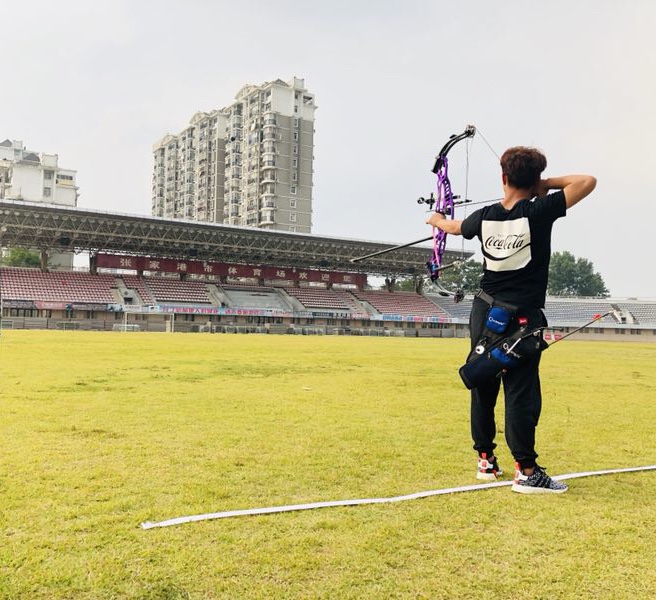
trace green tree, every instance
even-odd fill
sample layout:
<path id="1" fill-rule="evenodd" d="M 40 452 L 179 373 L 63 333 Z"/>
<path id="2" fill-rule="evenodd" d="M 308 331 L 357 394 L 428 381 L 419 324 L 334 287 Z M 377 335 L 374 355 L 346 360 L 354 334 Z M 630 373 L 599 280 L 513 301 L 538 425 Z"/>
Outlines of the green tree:
<path id="1" fill-rule="evenodd" d="M 14 267 L 41 267 L 41 260 L 39 252 L 30 250 L 23 248 L 11 248 L 8 252 L 2 259 L 2 264 Z"/>
<path id="2" fill-rule="evenodd" d="M 467 293 L 472 293 L 478 290 L 483 273 L 483 268 L 482 264 L 472 259 L 460 262 L 452 267 L 444 270 L 440 273 L 439 283 L 448 290 L 454 290 L 460 287 Z M 427 280 L 428 271 L 424 274 L 416 275 L 399 280 L 388 280 L 380 286 L 380 289 L 388 290 L 391 283 L 393 291 L 404 291 L 421 292 L 423 288 L 423 283 Z"/>
<path id="3" fill-rule="evenodd" d="M 380 287 L 380 289 L 389 291 L 390 285 L 393 291 L 409 291 L 414 292 L 421 291 L 423 281 L 423 276 L 418 276 L 416 275 L 402 280 L 390 279 L 387 278 L 385 282 Z"/>
<path id="4" fill-rule="evenodd" d="M 574 257 L 569 251 L 552 253 L 549 272 L 548 294 L 555 296 L 581 296 L 608 297 L 610 293 L 606 286 L 600 273 L 594 271 L 594 264 L 587 259 Z"/>
<path id="5" fill-rule="evenodd" d="M 476 291 L 480 288 L 480 282 L 483 275 L 483 264 L 473 259 L 469 259 L 441 272 L 439 280 L 442 286 L 448 289 L 452 289 L 460 287 L 467 293 L 472 293 Z"/>

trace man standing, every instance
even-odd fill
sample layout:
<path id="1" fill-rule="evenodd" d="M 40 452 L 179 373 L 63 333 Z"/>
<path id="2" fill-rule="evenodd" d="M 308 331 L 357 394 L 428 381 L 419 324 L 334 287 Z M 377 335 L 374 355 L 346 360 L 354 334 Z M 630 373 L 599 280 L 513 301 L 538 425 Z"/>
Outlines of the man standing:
<path id="1" fill-rule="evenodd" d="M 571 175 L 541 180 L 541 175 L 547 164 L 545 156 L 537 149 L 519 146 L 508 149 L 501 157 L 502 178 L 504 198 L 501 202 L 478 210 L 462 221 L 446 219 L 445 215 L 434 213 L 426 222 L 452 235 L 462 235 L 467 239 L 479 238 L 484 259 L 484 274 L 470 314 L 470 333 L 473 353 L 488 332 L 490 311 L 494 308 L 508 310 L 507 334 L 521 325 L 529 330 L 547 325 L 543 311 L 547 288 L 553 223 L 569 209 L 591 193 L 596 185 L 596 178 L 586 175 Z M 475 449 L 479 455 L 477 478 L 485 480 L 494 480 L 502 473 L 494 454 L 496 429 L 494 411 L 501 381 L 504 385 L 505 407 L 505 437 L 516 463 L 514 491 L 521 493 L 562 493 L 568 490 L 566 485 L 550 478 L 536 462 L 535 433 L 541 410 L 542 401 L 539 374 L 540 352 L 494 378 L 473 389 L 471 399 L 471 429 Z"/>

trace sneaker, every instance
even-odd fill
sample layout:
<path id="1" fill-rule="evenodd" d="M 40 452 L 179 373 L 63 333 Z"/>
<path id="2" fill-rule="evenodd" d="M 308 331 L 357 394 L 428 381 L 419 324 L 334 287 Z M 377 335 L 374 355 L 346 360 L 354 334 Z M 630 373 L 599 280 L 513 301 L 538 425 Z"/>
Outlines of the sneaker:
<path id="1" fill-rule="evenodd" d="M 568 486 L 561 482 L 555 480 L 548 476 L 544 468 L 536 465 L 533 475 L 528 476 L 524 475 L 518 463 L 516 464 L 515 479 L 511 489 L 515 492 L 526 494 L 551 493 L 563 493 L 568 490 Z"/>
<path id="2" fill-rule="evenodd" d="M 482 453 L 479 457 L 478 462 L 477 479 L 487 481 L 494 481 L 503 474 L 503 472 L 498 465 L 497 458 L 492 456 L 489 460 L 486 453 Z"/>

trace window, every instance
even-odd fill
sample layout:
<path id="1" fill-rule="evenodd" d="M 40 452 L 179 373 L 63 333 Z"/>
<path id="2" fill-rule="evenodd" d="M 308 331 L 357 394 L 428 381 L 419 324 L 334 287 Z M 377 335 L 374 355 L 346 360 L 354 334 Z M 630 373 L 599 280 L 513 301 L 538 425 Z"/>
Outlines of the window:
<path id="1" fill-rule="evenodd" d="M 295 212 L 291 212 L 290 215 L 290 222 L 296 222 L 296 220 L 297 216 Z"/>
<path id="2" fill-rule="evenodd" d="M 297 204 L 297 203 L 296 199 L 290 199 L 290 208 L 296 208 Z"/>
<path id="3" fill-rule="evenodd" d="M 298 152 L 299 148 L 297 144 L 295 144 L 293 150 L 294 154 L 298 154 Z"/>
<path id="4" fill-rule="evenodd" d="M 300 123 L 300 119 L 298 118 L 294 118 L 294 128 L 298 128 Z"/>
<path id="5" fill-rule="evenodd" d="M 291 187 L 290 185 L 290 193 L 294 195 L 296 195 L 297 191 L 297 187 L 296 185 L 292 185 Z"/>
<path id="6" fill-rule="evenodd" d="M 299 137 L 299 133 L 298 131 L 294 131 L 293 133 L 293 137 L 295 141 L 298 141 Z"/>
<path id="7" fill-rule="evenodd" d="M 47 180 L 52 180 L 53 178 L 53 171 L 45 170 L 44 173 L 44 179 Z"/>
<path id="8" fill-rule="evenodd" d="M 43 190 L 43 196 L 47 198 L 47 197 L 51 197 L 51 188 L 47 187 L 44 187 Z"/>
<path id="9" fill-rule="evenodd" d="M 298 159 L 296 158 L 294 158 L 292 162 L 293 167 L 296 168 L 298 167 Z"/>
<path id="10" fill-rule="evenodd" d="M 292 180 L 296 182 L 298 180 L 298 176 L 296 172 L 295 172 L 293 173 L 292 174 Z"/>

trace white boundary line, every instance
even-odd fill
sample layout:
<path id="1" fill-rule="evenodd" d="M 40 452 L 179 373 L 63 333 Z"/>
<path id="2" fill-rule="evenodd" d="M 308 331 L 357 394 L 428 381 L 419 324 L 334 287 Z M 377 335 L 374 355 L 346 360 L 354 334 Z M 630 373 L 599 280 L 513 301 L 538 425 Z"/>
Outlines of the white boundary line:
<path id="1" fill-rule="evenodd" d="M 475 491 L 512 485 L 513 481 L 511 480 L 433 490 L 392 497 L 330 501 L 291 505 L 249 509 L 227 511 L 174 518 L 158 522 L 143 522 L 140 527 L 147 529 L 177 525 L 197 521 L 279 513 L 323 508 L 369 504 L 391 503 L 461 492 Z M 593 476 L 644 471 L 656 470 L 656 465 L 582 472 L 566 474 L 552 477 L 556 480 L 563 480 Z"/>

